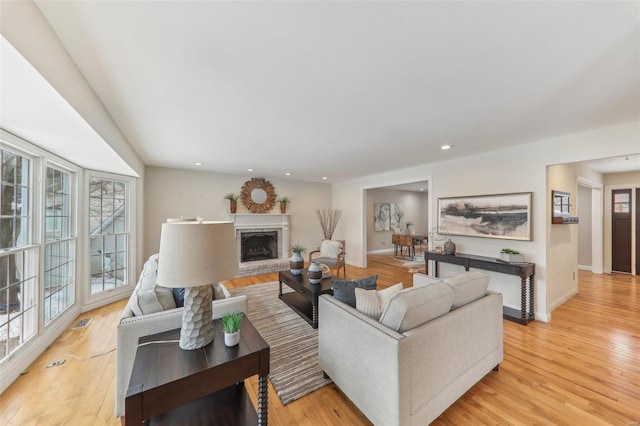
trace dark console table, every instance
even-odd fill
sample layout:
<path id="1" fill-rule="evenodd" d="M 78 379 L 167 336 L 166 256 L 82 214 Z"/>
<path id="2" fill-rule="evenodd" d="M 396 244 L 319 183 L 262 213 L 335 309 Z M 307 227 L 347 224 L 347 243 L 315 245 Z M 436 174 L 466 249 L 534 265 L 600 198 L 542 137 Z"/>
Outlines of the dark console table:
<path id="1" fill-rule="evenodd" d="M 140 338 L 125 401 L 125 426 L 146 424 L 153 425 L 267 425 L 267 387 L 270 364 L 270 348 L 246 317 L 241 324 L 241 342 L 233 347 L 225 347 L 221 321 L 214 320 L 215 332 L 214 341 L 202 348 L 194 350 L 182 350 L 178 345 L 180 329 L 173 330 Z M 258 409 L 256 413 L 244 387 L 243 380 L 256 374 L 259 376 Z"/>
<path id="2" fill-rule="evenodd" d="M 428 261 L 431 260 L 435 261 L 435 275 L 437 278 L 439 274 L 438 267 L 438 262 L 448 263 L 463 266 L 467 272 L 471 268 L 479 269 L 512 275 L 519 276 L 521 280 L 521 310 L 519 310 L 507 307 L 503 307 L 503 318 L 525 325 L 534 319 L 535 285 L 535 264 L 527 262 L 525 263 L 510 263 L 504 262 L 495 258 L 460 253 L 454 254 L 447 254 L 431 251 L 426 251 L 425 256 L 426 264 L 425 271 L 428 275 Z M 529 301 L 527 310 L 527 296 Z"/>

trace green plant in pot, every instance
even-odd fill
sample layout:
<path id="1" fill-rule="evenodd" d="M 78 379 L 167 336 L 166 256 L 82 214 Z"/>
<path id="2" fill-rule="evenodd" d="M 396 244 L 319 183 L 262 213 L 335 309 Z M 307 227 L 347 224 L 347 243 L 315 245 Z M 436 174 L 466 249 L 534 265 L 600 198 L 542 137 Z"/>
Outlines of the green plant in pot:
<path id="1" fill-rule="evenodd" d="M 500 259 L 507 262 L 524 262 L 524 256 L 517 251 L 509 248 L 503 248 L 500 253 Z"/>
<path id="2" fill-rule="evenodd" d="M 233 193 L 229 193 L 224 196 L 224 199 L 229 200 L 230 204 L 230 213 L 235 214 L 237 209 L 237 201 L 239 197 L 239 196 Z"/>
<path id="3" fill-rule="evenodd" d="M 292 247 L 293 254 L 290 260 L 290 270 L 293 275 L 301 275 L 302 271 L 304 267 L 304 260 L 302 256 L 302 253 L 306 252 L 306 248 L 300 245 L 301 244 L 297 244 Z"/>
<path id="4" fill-rule="evenodd" d="M 225 314 L 221 317 L 221 321 L 223 325 L 225 345 L 230 347 L 238 344 L 240 339 L 240 325 L 244 317 L 244 313 L 240 312 L 236 312 L 234 313 Z"/>
<path id="5" fill-rule="evenodd" d="M 284 196 L 276 200 L 280 203 L 280 210 L 282 214 L 285 214 L 286 212 L 287 206 L 290 202 L 290 201 L 287 196 Z"/>

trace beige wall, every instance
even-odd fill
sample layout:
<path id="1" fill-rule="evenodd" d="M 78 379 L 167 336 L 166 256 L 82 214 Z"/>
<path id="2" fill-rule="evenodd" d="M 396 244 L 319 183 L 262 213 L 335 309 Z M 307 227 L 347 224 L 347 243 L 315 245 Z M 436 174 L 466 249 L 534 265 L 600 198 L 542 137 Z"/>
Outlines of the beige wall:
<path id="1" fill-rule="evenodd" d="M 199 215 L 208 220 L 228 220 L 229 202 L 223 199 L 224 195 L 232 192 L 238 195 L 243 184 L 253 176 L 243 176 L 155 167 L 147 167 L 145 173 L 145 218 L 144 223 L 145 233 L 144 254 L 145 258 L 158 251 L 161 225 L 169 217 L 195 217 Z M 329 184 L 300 182 L 283 179 L 267 179 L 272 183 L 278 196 L 287 196 L 291 201 L 286 211 L 290 215 L 290 244 L 300 243 L 309 250 L 313 250 L 319 245 L 323 235 L 315 209 L 331 207 L 331 190 Z M 237 213 L 248 213 L 239 200 Z M 277 202 L 272 213 L 281 213 Z"/>
<path id="2" fill-rule="evenodd" d="M 557 166 L 549 166 L 547 175 L 549 207 L 547 216 L 549 225 L 547 252 L 547 303 L 551 311 L 577 293 L 578 239 L 578 224 L 551 224 L 551 190 L 563 191 L 571 194 L 571 216 L 577 216 L 577 202 L 578 196 L 577 175 L 574 167 L 570 165 L 559 165 Z"/>
<path id="3" fill-rule="evenodd" d="M 423 192 L 407 191 L 382 188 L 367 189 L 366 214 L 367 240 L 367 252 L 373 252 L 392 249 L 391 240 L 392 231 L 374 231 L 374 203 L 398 203 L 404 214 L 403 219 L 403 223 L 412 222 L 415 233 L 427 233 L 428 229 L 427 220 L 428 213 L 427 206 L 428 195 Z M 401 229 L 404 232 L 406 228 Z"/>
<path id="4" fill-rule="evenodd" d="M 577 256 L 573 265 L 547 268 L 556 261 L 546 256 L 551 237 L 546 234 L 550 228 L 550 188 L 547 187 L 547 166 L 630 154 L 639 151 L 640 122 L 636 121 L 576 134 L 566 135 L 439 163 L 435 163 L 368 176 L 332 185 L 332 206 L 343 209 L 343 220 L 339 227 L 342 237 L 351 242 L 351 248 L 347 254 L 347 262 L 359 266 L 366 263 L 366 201 L 364 194 L 367 189 L 415 181 L 428 180 L 430 184 L 429 195 L 429 223 L 436 223 L 437 216 L 434 205 L 439 197 L 492 194 L 519 192 L 532 192 L 532 241 L 501 240 L 489 238 L 459 237 L 453 238 L 459 252 L 490 256 L 497 256 L 502 247 L 510 247 L 523 253 L 526 260 L 536 262 L 536 317 L 543 320 L 550 320 L 550 306 L 556 307 L 556 300 L 548 302 L 547 278 L 550 273 L 555 274 L 550 285 L 555 286 L 577 269 Z M 490 289 L 503 293 L 505 305 L 515 307 L 520 305 L 519 279 L 501 274 L 490 273 Z M 550 300 L 566 293 L 567 288 L 560 284 L 561 288 L 551 290 Z M 459 267 L 442 265 L 441 275 L 459 272 Z M 571 279 L 568 288 L 573 286 Z"/>
<path id="5" fill-rule="evenodd" d="M 624 185 L 628 184 L 637 186 L 640 182 L 640 171 L 634 171 L 636 172 L 616 173 L 608 174 L 604 175 L 604 185 Z"/>

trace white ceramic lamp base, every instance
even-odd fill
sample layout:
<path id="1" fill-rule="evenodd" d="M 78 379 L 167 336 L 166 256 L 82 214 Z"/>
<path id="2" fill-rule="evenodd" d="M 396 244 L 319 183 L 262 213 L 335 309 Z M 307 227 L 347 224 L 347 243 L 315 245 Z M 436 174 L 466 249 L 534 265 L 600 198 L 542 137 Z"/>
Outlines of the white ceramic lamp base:
<path id="1" fill-rule="evenodd" d="M 211 285 L 196 287 L 189 287 L 185 288 L 184 301 L 184 310 L 179 343 L 180 348 L 187 350 L 194 350 L 205 346 L 214 340 L 214 328 L 212 320 L 212 289 Z"/>

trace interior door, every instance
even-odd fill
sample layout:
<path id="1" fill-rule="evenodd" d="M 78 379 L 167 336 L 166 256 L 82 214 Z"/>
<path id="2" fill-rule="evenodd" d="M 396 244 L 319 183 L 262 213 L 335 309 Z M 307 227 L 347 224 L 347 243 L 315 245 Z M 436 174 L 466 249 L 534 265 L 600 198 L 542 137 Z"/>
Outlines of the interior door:
<path id="1" fill-rule="evenodd" d="M 632 223 L 632 205 L 631 201 L 632 189 L 620 189 L 612 191 L 612 271 L 628 273 L 631 273 Z"/>
<path id="2" fill-rule="evenodd" d="M 640 275 L 640 188 L 636 188 L 636 194 L 635 225 L 636 229 L 635 250 L 636 257 L 635 258 L 635 275 Z"/>

